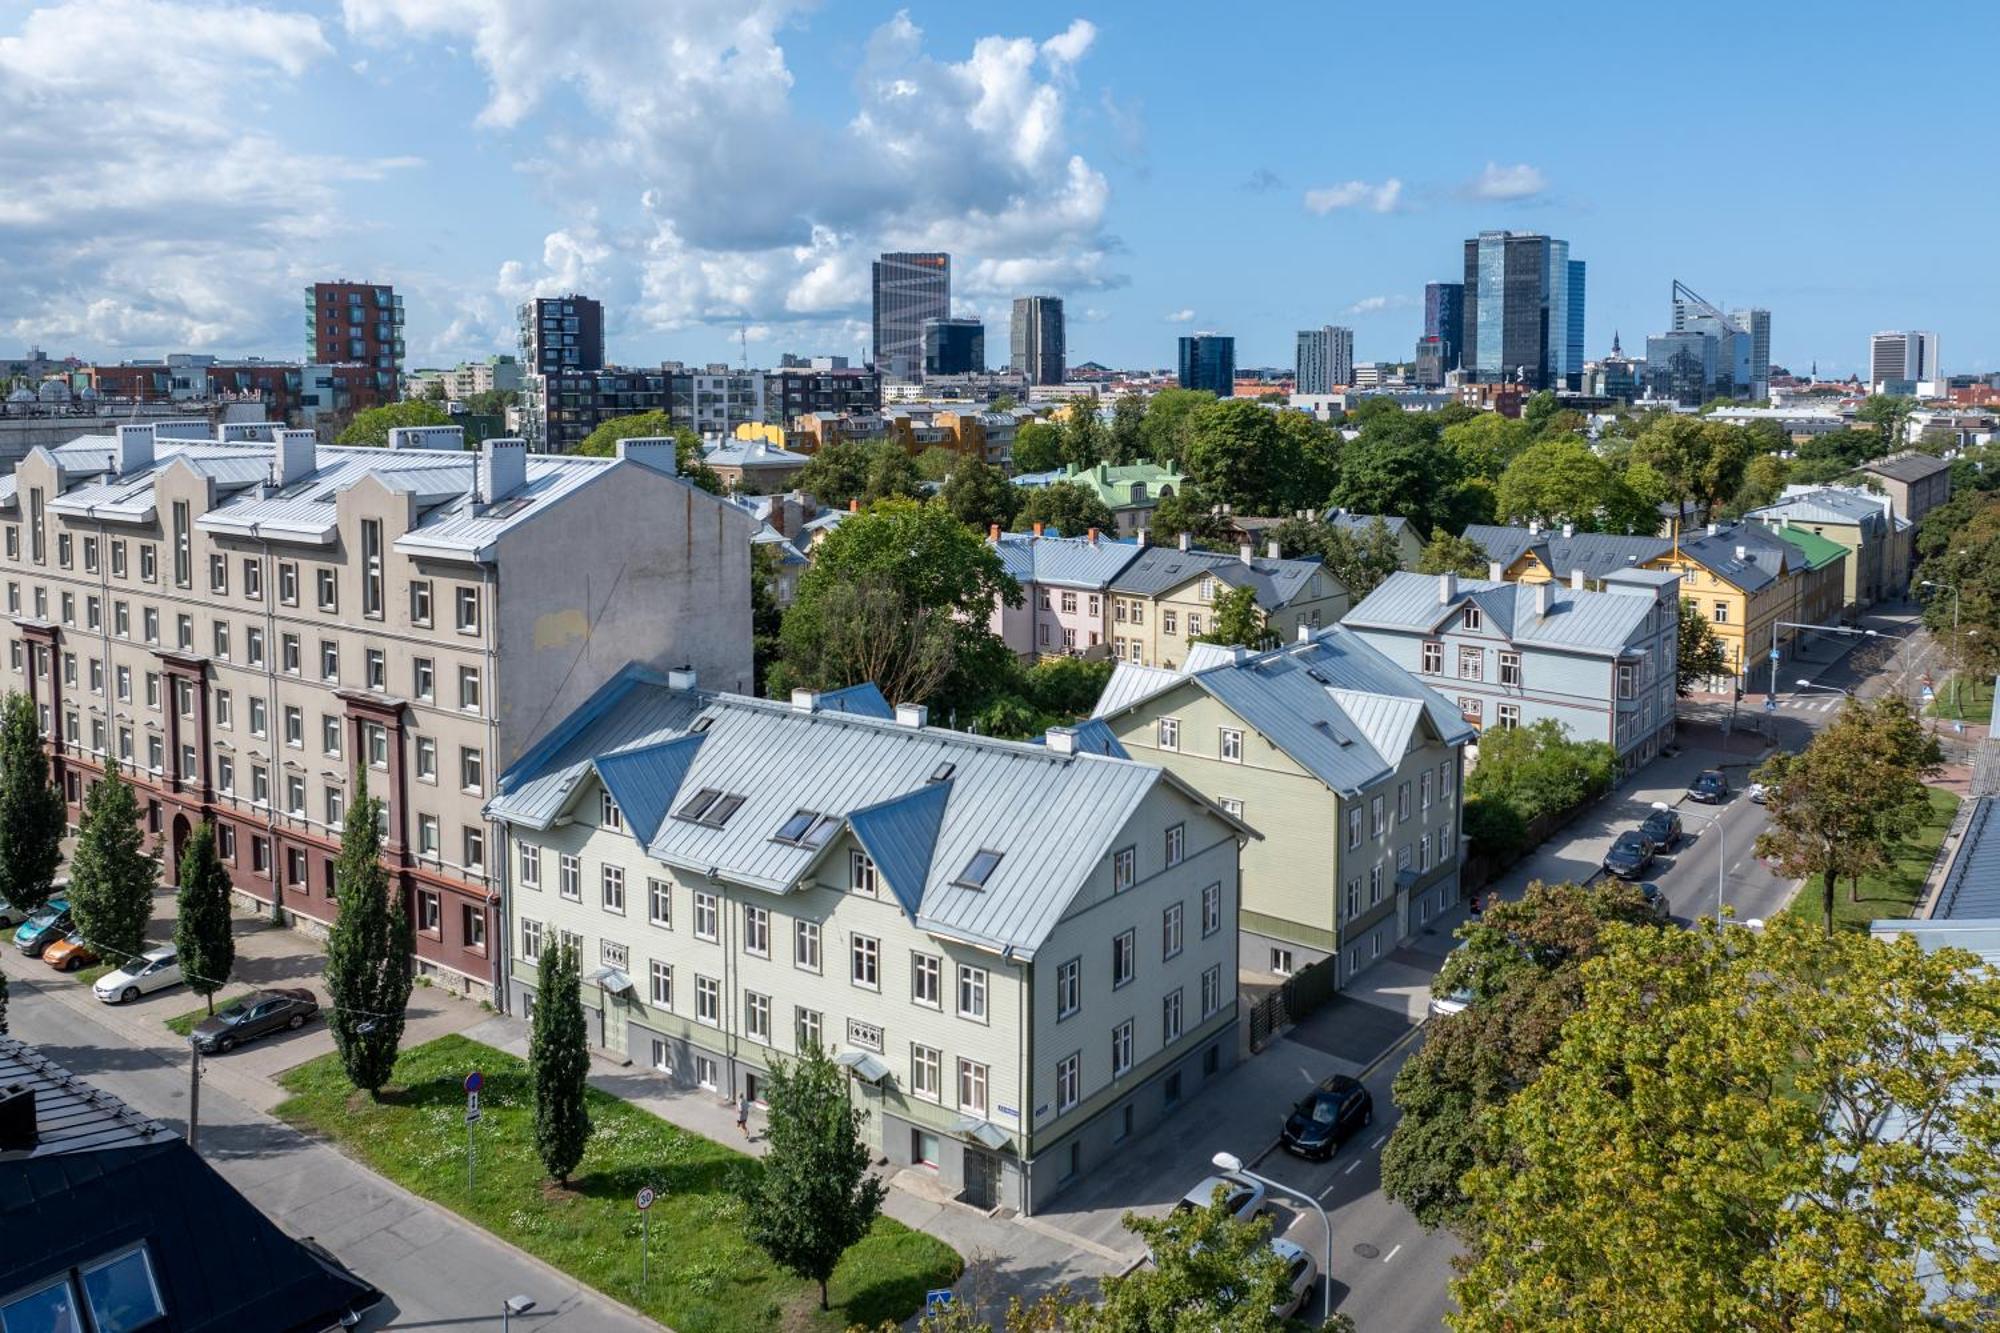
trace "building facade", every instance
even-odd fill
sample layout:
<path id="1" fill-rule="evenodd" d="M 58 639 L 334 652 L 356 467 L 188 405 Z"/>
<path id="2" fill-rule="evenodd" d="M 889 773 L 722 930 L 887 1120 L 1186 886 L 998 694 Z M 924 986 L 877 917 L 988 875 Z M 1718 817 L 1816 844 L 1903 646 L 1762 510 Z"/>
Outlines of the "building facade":
<path id="1" fill-rule="evenodd" d="M 1463 282 L 1429 282 L 1425 286 L 1423 339 L 1435 340 L 1439 345 L 1436 349 L 1440 375 L 1431 387 L 1444 384 L 1443 375 L 1460 368 L 1464 345 L 1464 304 L 1465 288 Z"/>
<path id="2" fill-rule="evenodd" d="M 943 376 L 982 374 L 986 371 L 984 323 L 976 317 L 927 318 L 922 329 L 923 368 L 926 379 Z"/>
<path id="3" fill-rule="evenodd" d="M 1889 496 L 1857 488 L 1789 486 L 1774 504 L 1747 513 L 1746 520 L 1798 528 L 1842 546 L 1848 552 L 1844 567 L 1844 607 L 1860 611 L 1880 601 L 1898 599 L 1908 594 L 1914 532 L 1911 520 L 1896 513 Z"/>
<path id="4" fill-rule="evenodd" d="M 1903 451 L 1863 464 L 1860 470 L 1872 477 L 1890 499 L 1894 513 L 1913 523 L 1920 522 L 1927 513 L 1950 500 L 1952 491 L 1950 462 L 1942 458 L 1914 451 Z"/>
<path id="5" fill-rule="evenodd" d="M 1177 547 L 1145 547 L 1111 582 L 1112 655 L 1129 663 L 1173 669 L 1188 661 L 1201 635 L 1214 627 L 1215 602 L 1239 587 L 1252 587 L 1271 634 L 1283 640 L 1337 623 L 1350 605 L 1348 593 L 1337 577 L 1318 560 L 1279 558 L 1275 542 L 1259 557 L 1254 546 L 1243 543 L 1235 556 L 1193 548 L 1184 532 Z"/>
<path id="6" fill-rule="evenodd" d="M 987 539 L 999 555 L 1006 571 L 1021 587 L 1024 599 L 1019 607 L 996 603 L 989 626 L 1015 654 L 1029 659 L 1053 654 L 1105 658 L 1113 642 L 1110 584 L 1144 549 L 1135 542 L 1114 540 L 1097 532 L 1070 537 L 1030 533 L 1001 533 L 996 524 Z"/>
<path id="7" fill-rule="evenodd" d="M 1060 385 L 1066 381 L 1066 323 L 1062 298 L 1051 296 L 1017 297 L 1013 303 L 1010 330 L 1010 368 L 1015 374 L 1023 376 L 1031 387 Z"/>
<path id="8" fill-rule="evenodd" d="M 305 291 L 308 314 L 309 344 L 306 363 L 357 364 L 376 372 L 387 388 L 378 392 L 371 386 L 366 401 L 355 404 L 356 408 L 374 406 L 399 398 L 404 343 L 403 336 L 404 313 L 402 300 L 389 285 L 340 281 L 315 283 Z"/>
<path id="9" fill-rule="evenodd" d="M 1233 396 L 1235 381 L 1235 349 L 1233 336 L 1209 333 L 1180 337 L 1178 356 L 1178 384 L 1181 388 L 1211 391 L 1223 398 Z"/>
<path id="10" fill-rule="evenodd" d="M 1516 383 L 1530 390 L 1581 388 L 1584 263 L 1570 260 L 1567 242 L 1539 234 L 1489 231 L 1465 242 L 1461 365 L 1483 383 Z"/>
<path id="11" fill-rule="evenodd" d="M 193 828 L 209 820 L 236 891 L 323 930 L 338 907 L 333 871 L 343 821 L 362 784 L 386 803 L 385 858 L 415 926 L 420 968 L 459 990 L 498 994 L 498 868 L 482 807 L 496 775 L 627 660 L 700 663 L 720 680 L 750 681 L 749 516 L 675 476 L 673 441 L 631 441 L 617 460 L 530 456 L 521 441 L 488 441 L 478 454 L 463 451 L 455 427 L 401 428 L 386 449 L 317 447 L 310 432 L 226 425 L 220 439 L 169 427 L 123 426 L 115 434 L 32 452 L 0 486 L 12 682 L 36 701 L 73 824 L 90 785 L 113 765 L 135 784 L 149 842 L 173 874 Z"/>
<path id="12" fill-rule="evenodd" d="M 1297 335 L 1295 370 L 1295 390 L 1303 394 L 1331 394 L 1338 388 L 1353 384 L 1353 335 L 1350 329 L 1334 326 L 1324 326 L 1318 329 L 1300 330 Z"/>
<path id="13" fill-rule="evenodd" d="M 1015 476 L 1015 485 L 1032 488 L 1058 483 L 1076 484 L 1094 493 L 1113 513 L 1116 535 L 1129 538 L 1145 529 L 1161 499 L 1173 496 L 1186 485 L 1186 477 L 1177 467 L 1148 463 L 1121 465 L 1102 463 L 1081 470 L 1072 463 L 1052 472 Z"/>
<path id="14" fill-rule="evenodd" d="M 624 677 L 506 775 L 491 811 L 509 828 L 515 986 L 527 1011 L 545 950 L 565 936 L 581 950 L 592 1044 L 685 1087 L 760 1098 L 772 1060 L 817 1043 L 850 1071 L 870 1148 L 896 1166 L 924 1171 L 973 1206 L 1033 1212 L 1116 1156 L 1122 1139 L 1165 1118 L 1235 1059 L 1237 860 L 1249 830 L 1162 768 L 1084 751 L 1067 728 L 1032 746 L 930 727 L 921 707 L 906 705 L 890 717 L 830 707 L 825 697 L 801 691 L 788 703 L 706 692 L 678 673 Z"/>
<path id="15" fill-rule="evenodd" d="M 1165 766 L 1259 832 L 1242 853 L 1241 951 L 1246 970 L 1281 976 L 1334 956 L 1339 984 L 1344 986 L 1457 901 L 1460 890 L 1460 790 L 1464 748 L 1474 734 L 1446 700 L 1347 629 L 1334 626 L 1269 652 L 1202 645 L 1181 671 L 1119 664 L 1094 713 L 1133 757 Z"/>
<path id="16" fill-rule="evenodd" d="M 1874 391 L 1907 395 L 1915 393 L 1918 384 L 1934 384 L 1942 387 L 1946 380 L 1939 361 L 1938 338 L 1934 332 L 1890 331 L 1871 335 L 1869 360 L 1870 368 L 1869 382 Z"/>
<path id="17" fill-rule="evenodd" d="M 893 252 L 884 254 L 872 264 L 872 343 L 875 368 L 889 381 L 910 382 L 921 380 L 923 373 L 923 331 L 925 321 L 951 317 L 951 266 L 949 254 L 941 252 Z"/>

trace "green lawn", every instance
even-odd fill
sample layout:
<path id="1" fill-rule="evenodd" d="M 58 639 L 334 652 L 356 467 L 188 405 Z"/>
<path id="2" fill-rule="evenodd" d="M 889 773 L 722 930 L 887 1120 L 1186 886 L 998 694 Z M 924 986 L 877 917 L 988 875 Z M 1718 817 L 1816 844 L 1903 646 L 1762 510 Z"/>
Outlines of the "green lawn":
<path id="1" fill-rule="evenodd" d="M 353 1091 L 332 1054 L 281 1076 L 290 1098 L 277 1109 L 280 1117 L 329 1139 L 387 1178 L 476 1222 L 501 1238 L 683 1333 L 774 1329 L 837 1329 L 903 1319 L 920 1306 L 925 1289 L 949 1285 L 963 1269 L 959 1255 L 943 1243 L 885 1218 L 846 1257 L 831 1282 L 832 1313 L 818 1312 L 816 1288 L 780 1271 L 742 1236 L 744 1207 L 730 1185 L 757 1162 L 593 1088 L 588 1111 L 597 1130 L 568 1193 L 549 1188 L 533 1147 L 531 1094 L 526 1062 L 453 1034 L 403 1052 L 381 1104 Z M 485 1075 L 473 1191 L 466 1190 L 463 1079 L 475 1067 Z M 648 1184 L 660 1196 L 651 1211 L 650 1279 L 640 1286 L 640 1221 L 632 1200 Z"/>
<path id="2" fill-rule="evenodd" d="M 1925 714 L 1950 719 L 1962 719 L 1969 722 L 1990 723 L 1993 709 L 1993 678 L 1948 678 L 1936 687 L 1936 696 L 1933 702 L 1925 707 Z M 1958 705 L 1956 709 L 1952 706 L 1952 693 L 1955 679 L 1958 687 Z"/>
<path id="3" fill-rule="evenodd" d="M 209 1015 L 209 1007 L 205 1001 L 183 1014 L 164 1020 L 164 1025 L 177 1034 L 184 1037 L 189 1035 L 194 1027 Z M 217 1011 L 253 992 L 251 987 L 226 987 L 214 996 L 214 1007 Z"/>
<path id="4" fill-rule="evenodd" d="M 1927 872 L 1960 803 L 1958 795 L 1934 787 L 1930 791 L 1930 815 L 1916 837 L 1901 848 L 1890 869 L 1861 877 L 1858 902 L 1850 900 L 1850 889 L 1844 881 L 1835 885 L 1835 922 L 1840 929 L 1866 931 L 1870 920 L 1909 917 L 1922 901 Z M 1823 901 L 1818 878 L 1807 879 L 1788 910 L 1815 923 L 1823 920 Z"/>
<path id="5" fill-rule="evenodd" d="M 116 969 L 117 964 L 109 962 L 103 962 L 69 974 L 81 984 L 87 987 Z"/>

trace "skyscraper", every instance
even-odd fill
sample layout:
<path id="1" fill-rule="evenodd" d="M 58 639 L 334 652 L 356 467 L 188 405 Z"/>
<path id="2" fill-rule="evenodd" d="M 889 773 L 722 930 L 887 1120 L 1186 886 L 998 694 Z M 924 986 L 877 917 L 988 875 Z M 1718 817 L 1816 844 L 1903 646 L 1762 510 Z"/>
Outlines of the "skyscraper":
<path id="1" fill-rule="evenodd" d="M 1573 387 L 1580 384 L 1584 319 L 1583 263 L 1569 259 L 1567 242 L 1538 234 L 1488 231 L 1464 242 L 1463 367 L 1471 370 L 1479 382 L 1514 382 L 1531 389 Z"/>
<path id="2" fill-rule="evenodd" d="M 927 318 L 922 329 L 923 371 L 925 377 L 982 373 L 986 370 L 984 324 L 978 318 Z"/>
<path id="3" fill-rule="evenodd" d="M 342 280 L 316 283 L 305 290 L 310 330 L 306 364 L 353 364 L 371 368 L 367 383 L 354 383 L 352 405 L 358 409 L 396 400 L 399 394 L 403 353 L 404 303 L 391 286 Z"/>
<path id="4" fill-rule="evenodd" d="M 1339 387 L 1351 385 L 1353 381 L 1353 334 L 1350 329 L 1336 326 L 1324 326 L 1318 329 L 1300 330 L 1297 334 L 1295 371 L 1297 392 L 1303 394 L 1331 394 Z"/>
<path id="5" fill-rule="evenodd" d="M 876 367 L 888 381 L 913 382 L 921 379 L 923 360 L 923 328 L 925 320 L 950 318 L 950 255 L 940 252 L 895 252 L 883 254 L 872 266 L 873 350 Z"/>
<path id="6" fill-rule="evenodd" d="M 1066 380 L 1066 333 L 1063 300 L 1053 296 L 1018 297 L 1013 304 L 1010 334 L 1010 368 L 1015 374 L 1024 375 L 1029 385 L 1059 385 Z"/>
<path id="7" fill-rule="evenodd" d="M 1235 374 L 1234 337 L 1209 332 L 1179 338 L 1178 383 L 1181 388 L 1212 391 L 1220 398 L 1232 397 Z"/>
<path id="8" fill-rule="evenodd" d="M 1759 401 L 1769 398 L 1770 334 L 1771 311 L 1761 308 L 1748 308 L 1732 311 L 1732 320 L 1750 335 L 1750 398 Z"/>
<path id="9" fill-rule="evenodd" d="M 1940 381 L 1944 378 L 1939 367 L 1937 334 L 1929 332 L 1894 331 L 1877 333 L 1871 337 L 1869 383 L 1880 391 L 1909 393 L 1915 384 L 1928 381 Z M 1885 385 L 1894 386 L 1886 390 L 1881 388 Z"/>
<path id="10" fill-rule="evenodd" d="M 1443 372 L 1459 369 L 1463 350 L 1465 285 L 1457 282 L 1430 282 L 1425 286 L 1423 338 L 1427 341 L 1436 339 L 1438 358 Z"/>

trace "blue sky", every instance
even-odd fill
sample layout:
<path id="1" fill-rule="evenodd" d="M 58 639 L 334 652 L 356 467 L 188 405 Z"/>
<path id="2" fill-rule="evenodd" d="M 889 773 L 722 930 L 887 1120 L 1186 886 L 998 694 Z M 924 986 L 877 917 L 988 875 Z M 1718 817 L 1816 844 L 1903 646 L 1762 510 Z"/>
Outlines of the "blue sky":
<path id="1" fill-rule="evenodd" d="M 578 288 L 607 301 L 612 356 L 624 361 L 736 359 L 744 332 L 755 364 L 786 350 L 858 353 L 866 339 L 867 259 L 886 246 L 938 246 L 954 252 L 957 305 L 989 319 L 989 356 L 1003 357 L 1007 299 L 1036 290 L 1067 297 L 1072 361 L 1170 365 L 1176 335 L 1199 327 L 1236 334 L 1239 364 L 1285 364 L 1298 327 L 1351 324 L 1361 359 L 1405 357 L 1419 329 L 1422 283 L 1458 275 L 1462 239 L 1485 227 L 1549 231 L 1590 264 L 1588 354 L 1663 326 L 1674 277 L 1722 304 L 1770 307 L 1775 361 L 1840 374 L 1859 368 L 1872 330 L 1935 329 L 1948 371 L 2000 369 L 1992 156 L 2000 115 L 1959 58 L 1995 51 L 2000 8 L 1939 4 L 1886 27 L 1880 5 L 1520 5 L 1499 22 L 1490 5 L 910 4 L 788 0 L 260 0 L 228 7 L 192 0 L 0 0 L 0 355 L 26 346 L 109 359 L 191 350 L 299 356 L 304 282 L 332 275 L 394 282 L 405 295 L 413 366 L 512 349 L 512 306 L 528 294 Z"/>

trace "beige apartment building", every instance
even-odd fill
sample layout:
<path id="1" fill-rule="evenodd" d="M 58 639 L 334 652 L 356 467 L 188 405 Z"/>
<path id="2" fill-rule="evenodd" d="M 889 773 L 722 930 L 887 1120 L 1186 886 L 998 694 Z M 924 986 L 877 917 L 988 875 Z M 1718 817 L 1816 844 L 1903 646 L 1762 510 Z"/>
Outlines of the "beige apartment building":
<path id="1" fill-rule="evenodd" d="M 1174 668 L 1185 662 L 1198 636 L 1213 629 L 1214 603 L 1223 596 L 1245 585 L 1252 587 L 1273 638 L 1283 641 L 1336 624 L 1352 604 L 1347 589 L 1319 559 L 1280 558 L 1275 542 L 1261 558 L 1248 543 L 1233 555 L 1193 548 L 1184 533 L 1177 547 L 1147 546 L 1110 581 L 1111 616 L 1110 637 L 1113 659 L 1150 667 Z"/>
<path id="2" fill-rule="evenodd" d="M 263 904 L 275 900 L 309 929 L 330 924 L 338 901 L 333 869 L 345 816 L 362 784 L 386 804 L 385 856 L 412 914 L 421 969 L 468 993 L 503 995 L 500 880 L 483 808 L 499 772 L 629 661 L 694 666 L 721 680 L 750 683 L 748 516 L 676 476 L 673 441 L 627 440 L 615 460 L 529 455 L 520 440 L 493 440 L 467 453 L 458 427 L 397 429 L 387 449 L 321 447 L 310 433 L 269 426 L 160 423 L 32 451 L 0 485 L 0 570 L 12 623 L 7 684 L 36 700 L 73 823 L 90 784 L 114 763 L 137 784 L 146 828 L 171 877 L 194 826 L 209 818 L 238 892 Z"/>

